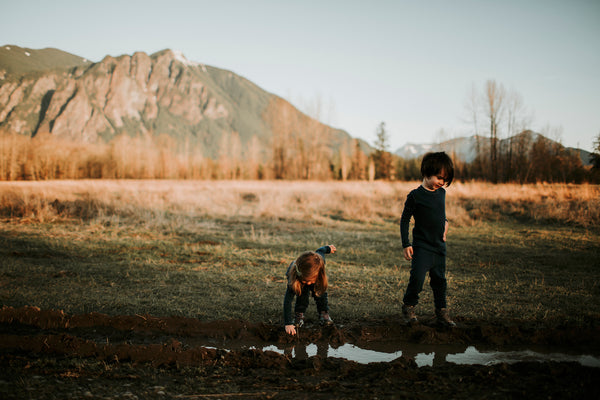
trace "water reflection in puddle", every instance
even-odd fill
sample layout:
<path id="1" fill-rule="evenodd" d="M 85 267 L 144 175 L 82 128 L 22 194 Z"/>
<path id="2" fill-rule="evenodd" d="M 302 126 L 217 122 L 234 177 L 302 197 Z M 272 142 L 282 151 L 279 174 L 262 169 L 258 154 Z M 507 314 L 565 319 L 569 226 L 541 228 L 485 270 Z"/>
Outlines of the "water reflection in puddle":
<path id="1" fill-rule="evenodd" d="M 484 352 L 479 352 L 474 346 L 470 346 L 461 354 L 449 354 L 446 358 L 448 362 L 459 364 L 479 364 L 488 365 L 500 363 L 512 363 L 529 361 L 546 362 L 552 361 L 565 362 L 577 362 L 584 366 L 595 367 L 600 367 L 600 358 L 594 357 L 590 355 L 572 355 L 560 353 L 543 353 L 535 352 L 530 350 L 502 352 L 498 351 Z"/>
<path id="2" fill-rule="evenodd" d="M 274 345 L 263 347 L 262 351 L 273 351 L 299 359 L 306 359 L 313 356 L 318 355 L 324 358 L 329 357 L 342 358 L 364 364 L 375 362 L 390 362 L 404 355 L 414 359 L 419 367 L 440 365 L 446 362 L 469 365 L 491 365 L 501 363 L 513 363 L 530 361 L 541 362 L 555 361 L 560 362 L 576 362 L 584 366 L 595 367 L 600 367 L 600 358 L 589 355 L 573 355 L 562 353 L 547 353 L 528 350 L 508 351 L 479 351 L 475 346 L 467 346 L 463 351 L 455 352 L 457 348 L 451 348 L 447 346 L 422 346 L 421 352 L 417 349 L 389 352 L 366 349 L 347 343 L 336 348 L 325 344 L 298 345 L 284 349 L 281 349 Z"/>

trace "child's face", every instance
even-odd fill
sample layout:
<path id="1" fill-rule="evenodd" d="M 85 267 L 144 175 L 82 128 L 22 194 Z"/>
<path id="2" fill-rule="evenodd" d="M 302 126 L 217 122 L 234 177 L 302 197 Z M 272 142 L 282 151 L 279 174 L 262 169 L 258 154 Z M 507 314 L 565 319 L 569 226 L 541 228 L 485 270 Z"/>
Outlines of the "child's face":
<path id="1" fill-rule="evenodd" d="M 442 172 L 440 173 L 432 176 L 426 177 L 424 178 L 423 185 L 426 189 L 433 191 L 434 191 L 442 187 L 446 184 L 446 180 L 445 175 L 442 170 Z"/>
<path id="2" fill-rule="evenodd" d="M 308 285 L 314 284 L 316 282 L 316 278 L 312 278 L 314 279 L 301 280 L 302 283 Z"/>

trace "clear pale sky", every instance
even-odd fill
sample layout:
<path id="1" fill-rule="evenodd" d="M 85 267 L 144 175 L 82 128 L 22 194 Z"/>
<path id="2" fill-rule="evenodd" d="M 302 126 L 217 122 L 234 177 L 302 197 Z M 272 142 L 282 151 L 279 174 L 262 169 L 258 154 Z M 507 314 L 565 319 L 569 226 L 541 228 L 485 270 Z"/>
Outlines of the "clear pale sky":
<path id="1" fill-rule="evenodd" d="M 142 51 L 150 54 L 166 48 L 182 51 L 188 59 L 232 71 L 252 81 L 267 91 L 285 98 L 314 116 L 318 110 L 322 121 L 373 143 L 378 124 L 385 121 L 392 151 L 407 143 L 424 143 L 473 134 L 465 104 L 473 86 L 481 88 L 489 78 L 518 93 L 534 118 L 531 127 L 569 146 L 592 150 L 594 140 L 600 133 L 600 0 L 434 0 L 360 1 L 210 0 L 148 0 L 92 1 L 0 0 L 0 45 L 11 44 L 34 49 L 53 47 L 96 61 L 107 55 L 115 56 Z"/>

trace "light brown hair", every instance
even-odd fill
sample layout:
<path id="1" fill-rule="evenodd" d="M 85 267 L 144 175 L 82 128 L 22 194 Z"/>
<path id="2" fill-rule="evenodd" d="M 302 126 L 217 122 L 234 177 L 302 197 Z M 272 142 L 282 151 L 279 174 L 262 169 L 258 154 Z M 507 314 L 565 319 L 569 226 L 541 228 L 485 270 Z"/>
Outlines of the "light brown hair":
<path id="1" fill-rule="evenodd" d="M 304 282 L 315 279 L 315 295 L 320 296 L 327 291 L 328 281 L 325 270 L 325 261 L 318 253 L 311 251 L 308 252 L 302 253 L 292 264 L 288 272 L 288 284 L 297 295 L 301 295 L 302 286 Z"/>

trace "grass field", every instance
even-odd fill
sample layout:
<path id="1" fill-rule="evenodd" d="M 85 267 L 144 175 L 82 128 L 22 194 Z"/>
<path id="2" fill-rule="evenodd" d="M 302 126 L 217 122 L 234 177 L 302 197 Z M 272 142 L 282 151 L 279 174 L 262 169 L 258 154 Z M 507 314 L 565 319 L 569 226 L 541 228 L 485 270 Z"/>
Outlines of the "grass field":
<path id="1" fill-rule="evenodd" d="M 0 301 L 5 307 L 29 305 L 73 313 L 100 312 L 115 315 L 187 316 L 207 320 L 243 319 L 254 322 L 281 323 L 285 271 L 290 261 L 303 251 L 315 249 L 324 244 L 335 244 L 339 251 L 327 258 L 331 315 L 338 324 L 398 317 L 411 266 L 401 256 L 399 220 L 406 194 L 419 183 L 347 182 L 177 181 L 52 181 L 44 182 L 0 182 Z M 571 323 L 590 326 L 600 320 L 600 190 L 599 186 L 539 185 L 494 185 L 456 182 L 448 189 L 447 206 L 450 229 L 448 236 L 448 298 L 451 314 L 460 319 L 478 319 L 494 322 L 521 319 L 549 325 Z M 422 315 L 433 315 L 432 291 L 426 285 L 417 312 Z M 309 313 L 316 312 L 312 300 Z"/>

